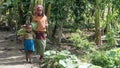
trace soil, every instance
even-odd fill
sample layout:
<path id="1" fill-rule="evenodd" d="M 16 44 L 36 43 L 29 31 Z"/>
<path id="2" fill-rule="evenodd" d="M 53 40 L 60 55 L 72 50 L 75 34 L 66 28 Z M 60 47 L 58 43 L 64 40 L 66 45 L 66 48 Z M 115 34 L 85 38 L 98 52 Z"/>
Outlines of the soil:
<path id="1" fill-rule="evenodd" d="M 25 55 L 23 49 L 22 51 L 19 49 L 22 49 L 22 45 L 21 42 L 16 41 L 16 38 L 13 36 L 12 35 L 16 34 L 11 32 L 0 31 L 0 68 L 41 68 L 42 64 L 39 64 L 39 59 L 38 61 L 39 55 L 33 54 L 33 63 L 29 64 L 31 63 L 26 63 L 25 59 Z M 77 55 L 80 54 L 79 49 L 78 51 L 75 47 L 69 46 L 72 44 L 70 43 L 66 43 L 56 44 L 56 42 L 52 42 L 49 40 L 48 40 L 46 48 L 46 52 L 48 50 L 55 50 L 59 51 L 63 50 L 67 50 L 72 51 L 70 52 Z"/>
<path id="2" fill-rule="evenodd" d="M 39 56 L 40 55 L 33 54 L 33 63 L 29 64 L 31 63 L 26 63 L 25 58 L 25 56 L 24 51 L 22 51 L 18 50 L 22 48 L 22 44 L 20 42 L 16 41 L 15 37 L 10 37 L 10 35 L 14 35 L 16 33 L 10 32 L 0 31 L 0 62 L 1 60 L 0 64 L 0 68 L 40 68 L 41 65 L 40 65 L 38 60 Z M 72 52 L 74 54 L 76 54 L 80 52 L 78 51 L 73 47 L 72 47 L 68 45 L 72 45 L 67 43 L 57 44 L 53 42 L 49 41 L 47 43 L 46 51 L 49 50 L 57 50 L 59 51 L 64 50 L 68 50 Z"/>
<path id="3" fill-rule="evenodd" d="M 25 56 L 24 51 L 20 51 L 19 49 L 21 48 L 21 44 L 18 44 L 16 40 L 14 39 L 16 38 L 9 38 L 11 39 L 7 38 L 5 38 L 9 35 L 14 33 L 11 32 L 0 32 L 0 68 L 40 68 L 40 67 L 37 60 L 38 60 L 37 56 L 38 58 L 38 55 L 33 55 L 33 63 L 32 64 L 28 63 L 26 63 L 25 58 Z"/>

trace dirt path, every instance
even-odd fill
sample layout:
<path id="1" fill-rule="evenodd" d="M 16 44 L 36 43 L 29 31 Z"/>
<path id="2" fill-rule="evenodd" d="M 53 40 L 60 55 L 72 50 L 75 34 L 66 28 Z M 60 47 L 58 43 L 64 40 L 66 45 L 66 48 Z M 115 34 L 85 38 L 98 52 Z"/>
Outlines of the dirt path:
<path id="1" fill-rule="evenodd" d="M 25 55 L 23 51 L 22 53 L 19 49 L 21 48 L 21 44 L 19 43 L 20 44 L 17 43 L 15 38 L 11 38 L 11 37 L 6 40 L 5 39 L 7 36 L 12 34 L 14 33 L 6 32 L 1 32 L 0 30 L 0 68 L 41 68 L 41 66 L 39 65 L 43 65 L 38 63 L 40 62 L 38 60 L 39 55 L 35 55 L 34 53 L 33 59 L 33 63 L 31 64 L 25 62 Z M 74 54 L 80 53 L 78 52 L 77 51 L 77 50 L 70 46 L 67 46 L 68 44 L 67 45 L 65 44 L 61 46 L 55 44 L 47 43 L 46 51 L 49 50 L 58 50 L 59 51 L 64 50 L 68 50 L 72 52 Z M 50 42 L 52 41 L 47 40 Z"/>
<path id="2" fill-rule="evenodd" d="M 0 32 L 0 68 L 40 68 L 37 60 L 37 55 L 34 55 L 33 58 L 33 63 L 31 64 L 25 62 L 24 52 L 19 51 L 20 45 L 16 43 L 16 40 L 10 40 L 12 39 L 5 40 L 5 38 L 8 34 L 12 34 L 8 32 Z"/>

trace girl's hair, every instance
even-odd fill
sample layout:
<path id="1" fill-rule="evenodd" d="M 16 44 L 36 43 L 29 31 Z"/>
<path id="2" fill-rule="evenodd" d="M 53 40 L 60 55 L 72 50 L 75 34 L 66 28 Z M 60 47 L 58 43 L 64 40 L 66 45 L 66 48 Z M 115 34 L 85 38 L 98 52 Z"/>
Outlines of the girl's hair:
<path id="1" fill-rule="evenodd" d="M 33 27 L 32 26 L 31 24 L 26 24 L 26 28 L 28 29 Z"/>
<path id="2" fill-rule="evenodd" d="M 42 5 L 37 5 L 35 11 L 36 16 L 39 16 L 39 14 L 38 10 L 41 9 L 42 11 L 41 17 L 42 16 L 46 15 L 45 14 L 44 9 Z"/>

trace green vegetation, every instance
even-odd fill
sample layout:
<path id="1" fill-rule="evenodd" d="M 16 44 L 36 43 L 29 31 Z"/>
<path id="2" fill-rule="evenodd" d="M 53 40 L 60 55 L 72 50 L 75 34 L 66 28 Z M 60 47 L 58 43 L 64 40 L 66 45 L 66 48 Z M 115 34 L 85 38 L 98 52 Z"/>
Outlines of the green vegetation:
<path id="1" fill-rule="evenodd" d="M 119 50 L 120 44 L 120 0 L 1 0 L 0 3 L 0 28 L 1 30 L 5 30 L 6 29 L 2 26 L 9 27 L 12 32 L 13 30 L 17 33 L 21 35 L 24 31 L 25 30 L 20 29 L 20 26 L 26 23 L 31 22 L 32 18 L 32 15 L 34 15 L 34 8 L 37 4 L 41 4 L 43 5 L 45 9 L 45 13 L 48 17 L 49 25 L 47 33 L 48 35 L 48 39 L 52 41 L 51 43 L 58 43 L 53 45 L 63 46 L 62 44 L 65 43 L 69 46 L 73 47 L 74 48 L 79 52 L 75 53 L 74 55 L 70 49 L 71 52 L 62 50 L 60 51 L 48 51 L 44 54 L 46 54 L 46 60 L 42 63 L 44 64 L 43 68 L 69 68 L 69 66 L 72 68 L 82 68 L 78 66 L 83 63 L 79 60 L 87 60 L 84 62 L 88 62 L 91 65 L 97 65 L 93 67 L 90 68 L 101 68 L 97 66 L 101 66 L 103 68 L 120 68 L 120 64 L 119 66 L 120 60 L 120 48 Z M 33 26 L 37 26 L 34 23 Z"/>
<path id="2" fill-rule="evenodd" d="M 69 51 L 65 50 L 61 51 L 62 52 L 52 50 L 50 51 L 46 51 L 45 54 L 47 59 L 42 63 L 47 64 L 42 67 L 45 68 L 43 67 L 50 68 L 83 68 L 81 67 L 88 68 L 102 68 L 100 66 L 96 66 L 91 64 L 86 63 L 82 63 L 77 57 L 77 56 L 71 54 Z"/>
<path id="3" fill-rule="evenodd" d="M 119 68 L 120 67 L 119 62 L 120 64 L 120 58 L 119 60 L 120 56 L 120 48 L 116 49 L 112 49 L 108 51 L 101 51 L 103 52 L 96 51 L 96 52 L 92 54 L 91 58 L 93 59 L 91 60 L 93 64 L 98 65 L 104 68 Z"/>

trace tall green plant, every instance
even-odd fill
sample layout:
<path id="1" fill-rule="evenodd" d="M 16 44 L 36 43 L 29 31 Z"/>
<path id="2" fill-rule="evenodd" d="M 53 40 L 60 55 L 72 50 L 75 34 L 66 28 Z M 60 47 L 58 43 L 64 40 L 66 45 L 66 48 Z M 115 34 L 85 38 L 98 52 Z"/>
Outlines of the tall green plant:
<path id="1" fill-rule="evenodd" d="M 112 29 L 107 33 L 106 38 L 108 46 L 116 46 L 118 44 L 116 38 L 115 39 L 116 31 L 113 29 Z"/>
<path id="2" fill-rule="evenodd" d="M 93 46 L 93 43 L 89 42 L 83 32 L 79 30 L 77 30 L 77 33 L 73 33 L 70 38 L 70 41 L 72 41 L 74 46 L 78 48 L 83 51 L 89 50 L 88 51 L 92 50 Z"/>

